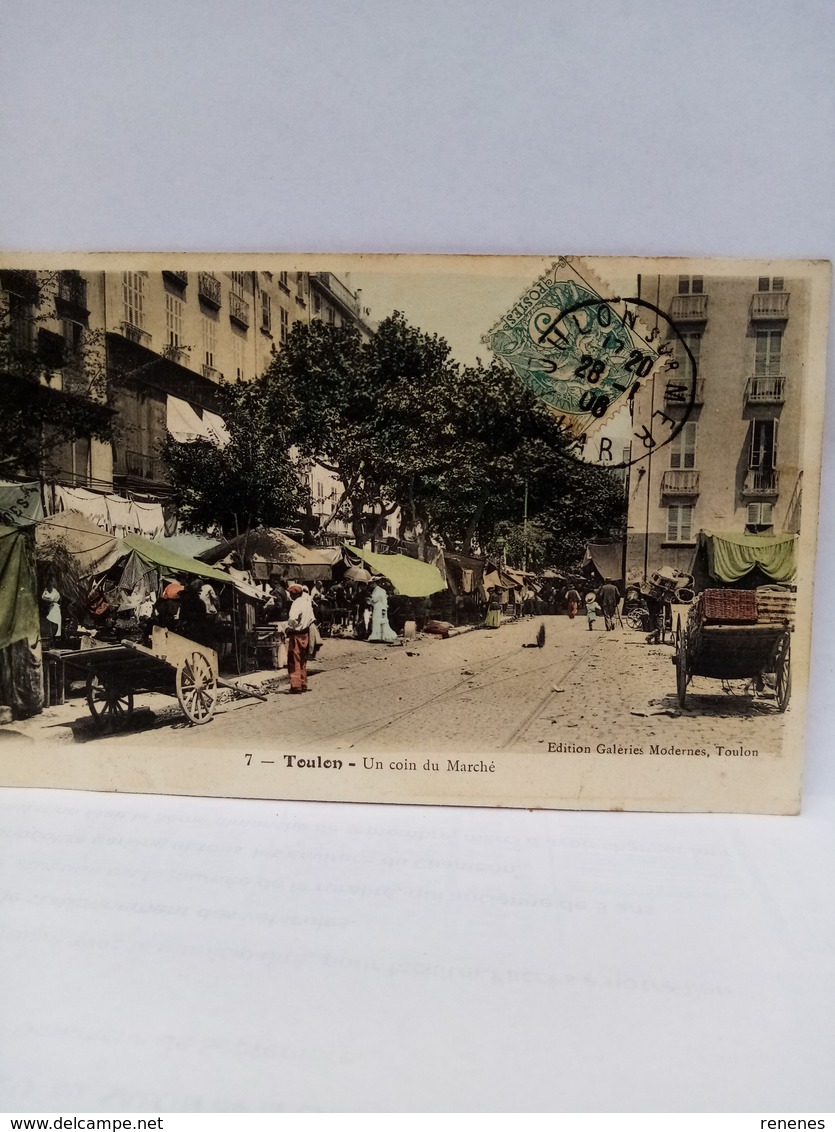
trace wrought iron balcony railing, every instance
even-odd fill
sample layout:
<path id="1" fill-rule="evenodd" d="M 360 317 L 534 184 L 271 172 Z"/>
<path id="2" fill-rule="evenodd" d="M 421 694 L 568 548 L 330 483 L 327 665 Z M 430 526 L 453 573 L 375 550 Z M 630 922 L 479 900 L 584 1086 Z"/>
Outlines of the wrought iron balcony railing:
<path id="1" fill-rule="evenodd" d="M 789 292 L 755 292 L 752 297 L 751 312 L 751 319 L 761 319 L 766 320 L 787 318 L 788 310 Z"/>
<path id="2" fill-rule="evenodd" d="M 249 303 L 239 295 L 231 292 L 229 296 L 229 301 L 230 319 L 246 329 L 250 324 Z"/>
<path id="3" fill-rule="evenodd" d="M 744 482 L 743 489 L 744 494 L 753 496 L 774 495 L 778 493 L 779 487 L 779 474 L 777 470 L 772 468 L 749 468 Z"/>
<path id="4" fill-rule="evenodd" d="M 198 295 L 201 300 L 217 309 L 221 307 L 221 285 L 220 280 L 210 273 L 206 272 L 198 272 Z"/>
<path id="5" fill-rule="evenodd" d="M 707 320 L 707 311 L 708 295 L 703 293 L 695 294 L 678 294 L 673 296 L 671 307 L 671 317 L 674 322 L 703 322 Z"/>
<path id="6" fill-rule="evenodd" d="M 124 337 L 133 342 L 142 346 L 149 347 L 151 343 L 151 335 L 143 329 L 127 321 L 123 321 L 121 325 L 121 331 Z"/>
<path id="7" fill-rule="evenodd" d="M 783 404 L 785 397 L 785 376 L 772 376 L 756 375 L 749 378 L 746 384 L 745 399 L 747 404 Z"/>
<path id="8" fill-rule="evenodd" d="M 666 469 L 663 474 L 661 491 L 666 495 L 695 495 L 699 493 L 699 471 L 692 469 Z"/>
<path id="9" fill-rule="evenodd" d="M 124 466 L 125 474 L 153 482 L 162 483 L 166 482 L 165 463 L 161 458 L 155 455 L 128 449 L 124 451 Z"/>

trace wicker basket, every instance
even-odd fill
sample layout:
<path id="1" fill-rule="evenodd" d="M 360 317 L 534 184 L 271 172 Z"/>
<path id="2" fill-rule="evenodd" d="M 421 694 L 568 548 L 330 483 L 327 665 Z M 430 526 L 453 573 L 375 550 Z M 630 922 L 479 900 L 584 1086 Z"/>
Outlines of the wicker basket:
<path id="1" fill-rule="evenodd" d="M 749 624 L 756 623 L 758 619 L 756 591 L 728 589 L 708 589 L 702 592 L 702 616 L 706 622 L 716 622 Z"/>

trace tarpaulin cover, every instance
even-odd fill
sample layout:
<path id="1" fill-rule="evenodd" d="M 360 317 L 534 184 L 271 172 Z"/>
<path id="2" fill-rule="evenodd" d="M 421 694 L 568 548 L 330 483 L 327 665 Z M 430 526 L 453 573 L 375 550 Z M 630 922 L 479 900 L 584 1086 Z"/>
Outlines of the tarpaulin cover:
<path id="1" fill-rule="evenodd" d="M 425 597 L 442 590 L 446 589 L 446 582 L 437 567 L 401 554 L 385 555 L 377 554 L 346 545 L 348 553 L 362 560 L 374 573 L 382 575 L 390 581 L 399 595 L 410 597 Z"/>
<path id="2" fill-rule="evenodd" d="M 48 557 L 51 549 L 60 544 L 77 559 L 79 570 L 83 576 L 105 573 L 126 551 L 121 541 L 97 525 L 85 515 L 78 511 L 64 510 L 39 523 L 35 531 L 35 544 L 42 556 Z"/>
<path id="3" fill-rule="evenodd" d="M 125 537 L 124 544 L 146 561 L 159 566 L 166 570 L 198 576 L 220 583 L 229 583 L 233 581 L 228 574 L 203 562 L 168 549 L 156 542 L 132 534 Z"/>
<path id="4" fill-rule="evenodd" d="M 220 561 L 233 552 L 237 552 L 245 563 L 251 562 L 255 576 L 264 581 L 273 573 L 303 581 L 326 580 L 332 578 L 332 548 L 310 549 L 295 541 L 276 528 L 259 528 L 236 537 L 200 554 L 202 561 L 215 563 Z"/>
<path id="5" fill-rule="evenodd" d="M 790 534 L 775 536 L 728 533 L 700 532 L 700 543 L 706 548 L 709 574 L 713 577 L 726 583 L 733 583 L 758 567 L 764 574 L 776 582 L 790 582 L 796 574 L 796 535 Z"/>
<path id="6" fill-rule="evenodd" d="M 611 543 L 587 543 L 582 565 L 585 566 L 591 562 L 604 580 L 609 579 L 616 582 L 622 580 L 623 575 L 622 562 L 623 547 L 619 541 Z"/>
<path id="7" fill-rule="evenodd" d="M 22 530 L 0 526 L 0 650 L 24 638 L 34 645 L 40 635 L 40 621 L 33 545 L 31 535 Z"/>
<path id="8" fill-rule="evenodd" d="M 25 483 L 6 481 L 0 481 L 0 522 L 6 525 L 19 526 L 30 524 L 41 520 L 44 514 L 39 480 Z"/>

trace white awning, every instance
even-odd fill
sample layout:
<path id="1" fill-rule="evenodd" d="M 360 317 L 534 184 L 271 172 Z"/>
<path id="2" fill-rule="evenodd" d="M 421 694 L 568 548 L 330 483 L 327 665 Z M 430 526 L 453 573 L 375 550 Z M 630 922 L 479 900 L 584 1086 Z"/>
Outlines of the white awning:
<path id="1" fill-rule="evenodd" d="M 198 439 L 213 440 L 205 423 L 198 411 L 187 402 L 172 395 L 167 395 L 167 429 L 174 439 L 183 442 L 191 442 Z"/>
<path id="2" fill-rule="evenodd" d="M 209 438 L 221 448 L 226 446 L 230 442 L 231 437 L 222 418 L 218 415 L 204 410 L 203 415 L 203 422 L 208 434 Z"/>

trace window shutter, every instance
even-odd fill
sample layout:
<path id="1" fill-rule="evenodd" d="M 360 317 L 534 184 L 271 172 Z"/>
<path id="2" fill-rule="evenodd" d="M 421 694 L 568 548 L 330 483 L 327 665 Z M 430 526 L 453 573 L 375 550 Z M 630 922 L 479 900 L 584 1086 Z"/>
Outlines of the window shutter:
<path id="1" fill-rule="evenodd" d="M 760 523 L 760 503 L 749 503 L 747 509 L 747 526 L 758 526 Z"/>
<path id="2" fill-rule="evenodd" d="M 766 526 L 771 526 L 773 523 L 773 503 L 761 503 L 761 525 Z"/>

